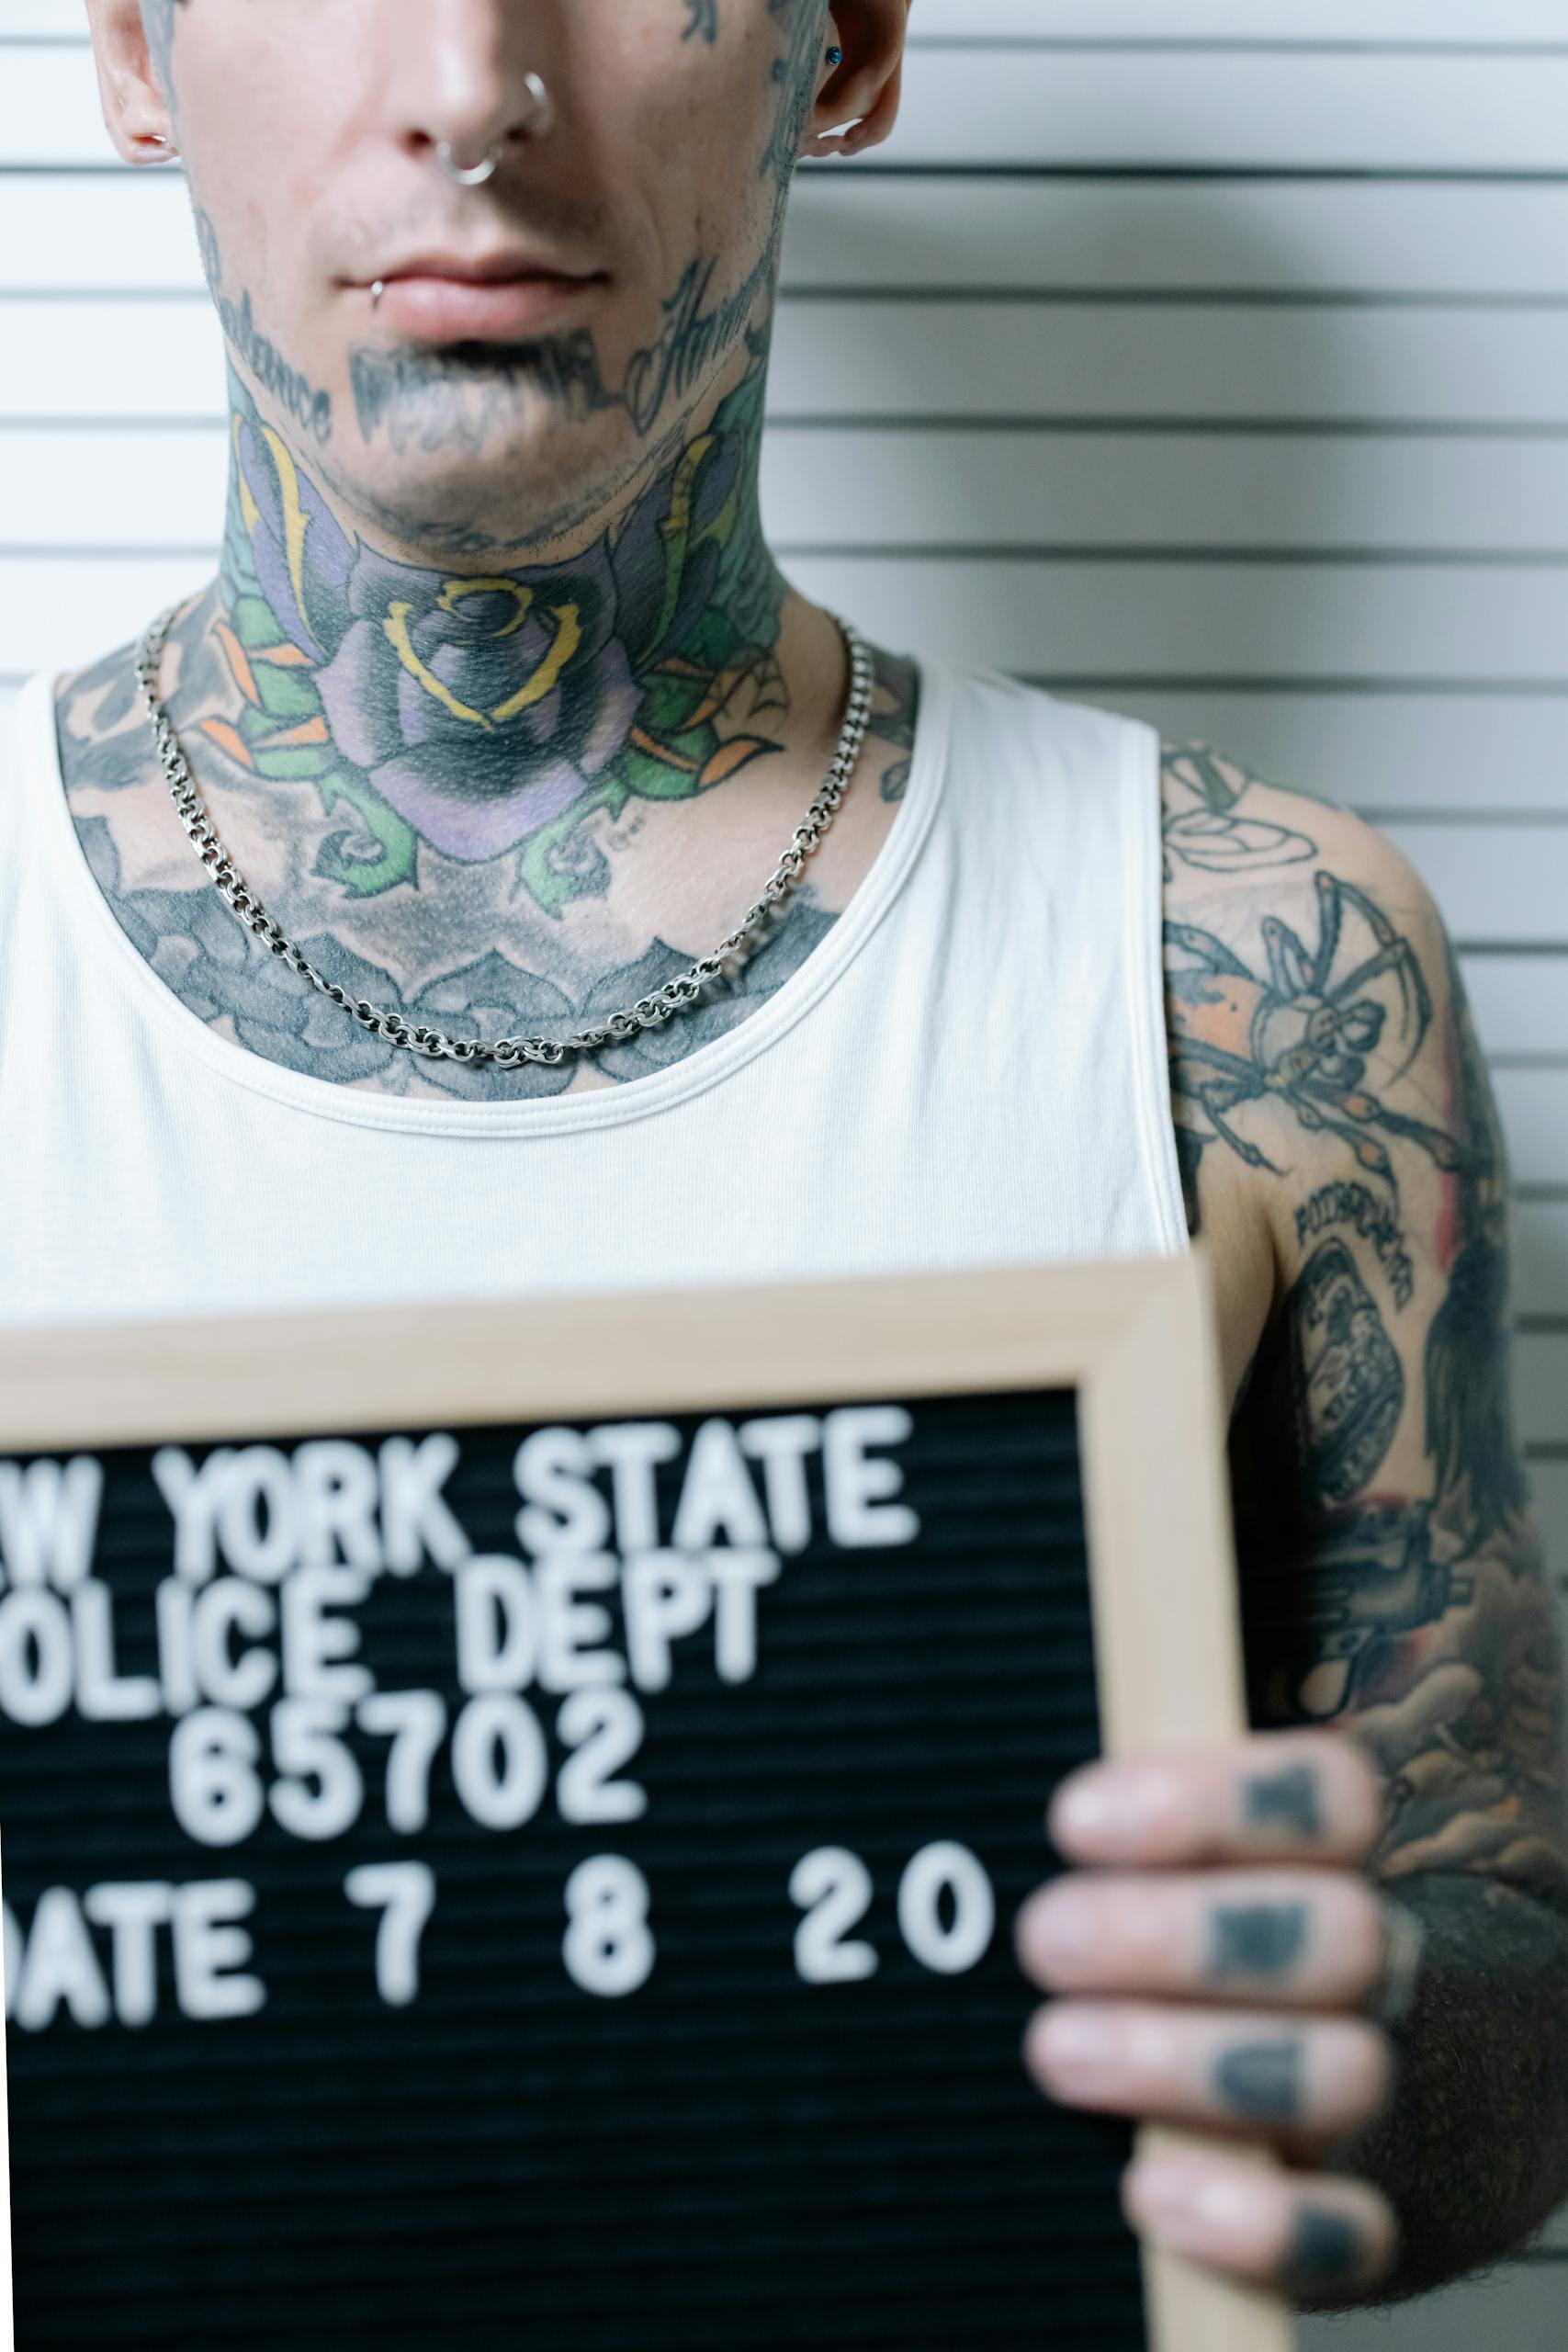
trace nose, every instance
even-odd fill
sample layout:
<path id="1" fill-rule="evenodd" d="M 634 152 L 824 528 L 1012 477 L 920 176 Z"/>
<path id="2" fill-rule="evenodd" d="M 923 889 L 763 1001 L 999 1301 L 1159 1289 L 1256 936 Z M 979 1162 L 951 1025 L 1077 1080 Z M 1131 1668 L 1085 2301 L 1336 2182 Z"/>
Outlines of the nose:
<path id="1" fill-rule="evenodd" d="M 503 152 L 547 128 L 551 107 L 543 64 L 548 8 L 518 9 L 512 0 L 403 0 L 396 47 L 396 89 L 390 94 L 400 119 L 401 143 L 416 160 L 426 161 L 444 145 L 458 167 L 476 165 L 494 149 Z"/>

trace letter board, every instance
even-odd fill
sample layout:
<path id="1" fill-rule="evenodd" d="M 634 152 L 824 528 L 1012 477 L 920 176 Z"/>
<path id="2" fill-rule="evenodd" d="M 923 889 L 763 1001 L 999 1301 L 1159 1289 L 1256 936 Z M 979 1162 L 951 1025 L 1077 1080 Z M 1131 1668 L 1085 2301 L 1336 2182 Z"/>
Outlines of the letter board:
<path id="1" fill-rule="evenodd" d="M 1043 1815 L 1055 1782 L 1094 1752 L 1230 1737 L 1243 1724 L 1218 1396 L 1199 1263 L 1126 1266 L 9 1337 L 0 1348 L 0 1756 L 17 2345 L 524 2347 L 529 2352 L 818 2346 L 1281 2352 L 1289 2324 L 1276 2305 L 1139 2253 L 1116 2204 L 1125 2128 L 1052 2106 L 1023 2074 L 1020 2040 L 1037 1997 L 1012 1956 L 1012 1917 L 1050 1868 Z"/>

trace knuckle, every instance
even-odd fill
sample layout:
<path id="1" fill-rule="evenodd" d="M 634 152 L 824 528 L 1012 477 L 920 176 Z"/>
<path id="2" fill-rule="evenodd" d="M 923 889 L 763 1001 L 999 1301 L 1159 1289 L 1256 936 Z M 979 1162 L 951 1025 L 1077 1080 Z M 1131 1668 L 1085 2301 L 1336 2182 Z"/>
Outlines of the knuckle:
<path id="1" fill-rule="evenodd" d="M 1357 2184 L 1362 2210 L 1370 2271 L 1373 2278 L 1383 2278 L 1393 2269 L 1398 2247 L 1399 2229 L 1393 2209 L 1387 2199 L 1379 2192 Z"/>
<path id="2" fill-rule="evenodd" d="M 1095 1898 L 1078 1873 L 1070 1873 L 1037 1890 L 1022 1904 L 1014 1925 L 1014 1947 L 1023 1971 L 1043 1984 L 1078 1979 L 1089 1972 L 1098 1943 Z"/>
<path id="3" fill-rule="evenodd" d="M 1342 1735 L 1336 1739 L 1338 1811 L 1342 1818 L 1346 1842 L 1361 1855 L 1371 1853 L 1382 1831 L 1387 1803 L 1387 1783 L 1364 1748 L 1350 1736 Z"/>
<path id="4" fill-rule="evenodd" d="M 1324 2072 L 1325 2101 L 1334 2113 L 1359 2122 L 1368 2120 L 1384 2106 L 1392 2086 L 1394 2056 L 1389 2037 L 1380 2029 L 1368 2023 L 1346 2022 L 1325 2030 L 1328 2038 Z"/>
<path id="5" fill-rule="evenodd" d="M 1363 1998 L 1376 1987 L 1382 1976 L 1386 1941 L 1384 1905 L 1369 1880 L 1347 1877 L 1331 1901 L 1330 1916 L 1325 1924 L 1326 1947 L 1334 1955 L 1351 1996 Z"/>

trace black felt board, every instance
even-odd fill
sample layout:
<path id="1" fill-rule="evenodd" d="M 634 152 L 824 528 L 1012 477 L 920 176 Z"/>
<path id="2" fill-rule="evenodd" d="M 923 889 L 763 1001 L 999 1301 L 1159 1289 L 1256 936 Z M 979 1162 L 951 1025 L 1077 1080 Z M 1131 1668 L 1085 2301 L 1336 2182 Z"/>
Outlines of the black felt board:
<path id="1" fill-rule="evenodd" d="M 813 1540 L 759 1596 L 756 1675 L 737 1685 L 717 1679 L 711 1626 L 676 1645 L 670 1686 L 638 1692 L 644 1744 L 620 1772 L 649 1792 L 641 1819 L 568 1826 L 556 1805 L 558 1698 L 525 1691 L 550 1744 L 551 1791 L 525 1827 L 484 1828 L 457 1801 L 447 1736 L 434 1759 L 428 1826 L 400 1837 L 383 1811 L 387 1738 L 349 1733 L 367 1793 L 355 1826 L 324 1843 L 288 1836 L 272 1817 L 226 1849 L 192 1841 L 171 1811 L 168 1720 L 18 1726 L 0 1712 L 0 1804 L 6 1900 L 25 1946 L 45 1888 L 241 1878 L 256 1891 L 247 1970 L 265 1984 L 265 2006 L 247 2018 L 191 2019 L 178 2013 L 167 1930 L 157 1933 L 157 2015 L 141 2027 L 53 2020 L 9 2034 L 17 2352 L 46 2346 L 527 2347 L 527 2352 L 874 2346 L 934 2352 L 1008 2346 L 1126 2352 L 1145 2342 L 1136 2248 L 1116 2209 L 1122 2128 L 1050 2107 L 1023 2074 L 1019 2041 L 1035 1998 L 1012 1957 L 1012 1916 L 1050 1866 L 1042 1815 L 1055 1781 L 1099 1745 L 1074 1400 L 1066 1393 L 908 1401 L 914 1433 L 896 1450 L 919 1535 L 887 1550 L 840 1549 L 824 1540 L 820 1474 L 811 1466 Z M 114 1591 L 120 1675 L 153 1669 L 152 1589 L 170 1575 L 171 1522 L 142 1450 L 102 1454 L 107 1479 L 93 1573 Z M 642 1988 L 615 1999 L 581 1990 L 562 1962 L 565 1883 L 585 1857 L 623 1856 L 647 1878 L 658 1958 Z M 986 1957 L 967 1973 L 932 1973 L 904 1945 L 895 1895 L 909 1858 L 939 1839 L 968 1848 L 995 1887 L 996 1928 Z M 379 1690 L 435 1689 L 457 1717 L 452 1576 L 430 1563 L 410 1577 L 382 1575 L 355 1615 Z M 863 1857 L 875 1897 L 851 1934 L 875 1948 L 878 1970 L 857 1983 L 803 1983 L 795 1971 L 792 1869 L 824 1846 Z M 345 1900 L 344 1873 L 368 1861 L 425 1862 L 437 1883 L 412 2004 L 389 2007 L 376 1989 L 377 1913 Z M 515 1554 L 514 1429 L 468 1430 L 446 1496 L 479 1553 Z"/>

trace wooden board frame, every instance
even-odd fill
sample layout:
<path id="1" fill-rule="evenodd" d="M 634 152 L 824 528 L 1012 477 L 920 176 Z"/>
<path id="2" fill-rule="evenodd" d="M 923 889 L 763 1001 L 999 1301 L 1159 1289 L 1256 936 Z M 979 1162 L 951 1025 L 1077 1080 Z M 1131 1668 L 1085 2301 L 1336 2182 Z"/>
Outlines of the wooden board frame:
<path id="1" fill-rule="evenodd" d="M 455 1306 L 378 1307 L 286 1317 L 39 1329 L 0 1335 L 0 1454 L 405 1427 L 451 1428 L 703 1410 L 740 1400 L 753 1409 L 811 1402 L 1070 1388 L 1077 1391 L 1103 1749 L 1110 1755 L 1225 1740 L 1247 1728 L 1219 1372 L 1206 1262 L 1198 1251 L 1170 1260 L 598 1296 L 558 1296 Z M 1290 2352 L 1295 2330 L 1279 2301 L 1145 2249 L 1151 2352 Z M 1149 2132 L 1142 2141 L 1173 2144 L 1181 2135 Z"/>

